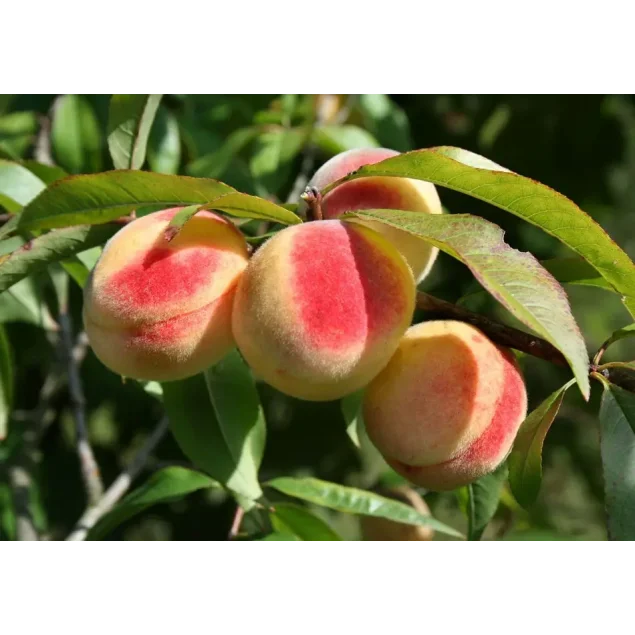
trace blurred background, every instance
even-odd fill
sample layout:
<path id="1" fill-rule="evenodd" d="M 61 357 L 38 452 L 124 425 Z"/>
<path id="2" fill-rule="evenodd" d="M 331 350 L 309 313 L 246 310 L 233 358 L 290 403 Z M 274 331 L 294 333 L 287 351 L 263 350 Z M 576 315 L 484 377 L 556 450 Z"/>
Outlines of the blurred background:
<path id="1" fill-rule="evenodd" d="M 328 158 L 349 148 L 381 146 L 403 151 L 439 145 L 454 145 L 477 152 L 514 171 L 540 181 L 567 195 L 598 221 L 631 256 L 635 256 L 635 238 L 630 230 L 635 218 L 635 100 L 630 96 L 578 96 L 260 95 L 166 95 L 151 132 L 146 169 L 160 172 L 217 178 L 242 191 L 280 202 L 296 202 L 313 172 Z M 0 298 L 0 318 L 13 348 L 16 372 L 14 409 L 7 439 L 0 443 L 0 539 L 15 537 L 15 518 L 6 468 L 22 446 L 25 424 L 38 408 L 42 387 L 53 383 L 44 413 L 46 424 L 38 452 L 32 457 L 36 475 L 27 493 L 41 534 L 51 539 L 65 538 L 86 506 L 74 441 L 74 428 L 67 385 L 59 379 L 58 358 L 47 332 L 46 314 L 36 318 L 4 293 Z M 548 437 L 544 454 L 544 482 L 538 502 L 529 514 L 518 507 L 508 491 L 484 538 L 565 539 L 605 539 L 600 461 L 596 415 L 600 398 L 596 387 L 589 405 L 572 389 Z M 397 482 L 369 446 L 360 453 L 349 439 L 339 403 L 308 403 L 289 398 L 264 385 L 259 385 L 269 427 L 261 480 L 280 475 L 312 475 L 341 483 L 367 488 Z M 72 174 L 112 170 L 106 142 L 109 96 L 68 95 L 0 96 L 0 157 L 52 162 Z M 87 403 L 89 435 L 106 484 L 110 483 L 133 456 L 162 415 L 161 402 L 135 382 L 125 382 L 103 367 L 88 350 L 80 365 Z M 196 493 L 176 502 L 160 505 L 121 525 L 109 538 L 131 540 L 226 539 L 236 505 L 221 492 L 211 490 Z M 441 200 L 449 212 L 479 214 L 504 227 L 508 244 L 544 259 L 570 254 L 553 239 L 518 218 L 457 193 L 440 189 Z M 612 331 L 630 322 L 618 296 L 593 287 L 566 286 L 574 311 L 592 355 Z M 463 265 L 442 254 L 421 288 L 450 301 L 463 300 L 469 307 L 513 324 L 513 319 L 483 292 Z M 522 360 L 532 409 L 569 378 L 567 371 L 526 356 Z M 429 494 L 425 498 L 437 518 L 464 530 L 466 523 L 456 494 Z M 139 484 L 158 466 L 186 460 L 168 435 L 138 479 Z M 347 539 L 359 538 L 358 518 L 315 510 Z M 605 359 L 635 359 L 635 351 L 629 341 L 612 346 Z M 81 324 L 81 290 L 72 284 L 69 297 L 76 331 Z M 51 303 L 50 276 L 19 283 L 37 287 L 46 305 Z M 257 234 L 262 229 L 256 221 L 242 226 L 247 233 Z"/>

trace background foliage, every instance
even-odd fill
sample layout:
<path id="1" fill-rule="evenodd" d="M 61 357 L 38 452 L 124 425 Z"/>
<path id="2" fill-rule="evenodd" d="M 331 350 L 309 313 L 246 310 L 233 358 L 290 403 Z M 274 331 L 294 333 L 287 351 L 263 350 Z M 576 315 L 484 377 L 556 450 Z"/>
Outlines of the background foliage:
<path id="1" fill-rule="evenodd" d="M 309 97 L 293 95 L 243 96 L 164 96 L 149 134 L 146 160 L 130 147 L 120 125 L 127 113 L 109 111 L 109 96 L 21 96 L 0 98 L 0 160 L 49 158 L 69 174 L 112 170 L 111 150 L 119 168 L 144 166 L 156 172 L 217 178 L 238 190 L 280 203 L 296 200 L 304 185 L 296 176 L 311 173 L 330 156 L 348 148 L 379 145 L 403 151 L 447 144 L 478 152 L 516 172 L 537 179 L 568 196 L 597 221 L 633 257 L 635 241 L 630 228 L 635 212 L 635 102 L 632 97 L 417 96 L 351 95 Z M 483 538 L 514 537 L 606 538 L 597 417 L 600 393 L 597 389 L 588 405 L 576 390 L 569 390 L 544 446 L 543 482 L 537 504 L 528 512 L 520 508 L 507 489 Z M 262 483 L 284 475 L 315 477 L 366 489 L 395 479 L 365 443 L 361 455 L 351 443 L 339 403 L 309 403 L 289 398 L 262 384 L 258 386 L 268 424 L 266 448 L 260 474 Z M 13 406 L 7 441 L 0 443 L 0 538 L 9 539 L 15 536 L 15 518 L 7 468 L 31 414 L 38 406 L 42 386 L 55 368 L 57 353 L 46 328 L 48 316 L 25 302 L 20 290 L 38 282 L 36 276 L 18 284 L 0 300 L 0 343 L 10 341 L 15 369 Z M 163 410 L 154 396 L 134 382 L 123 384 L 88 352 L 81 366 L 89 436 L 106 484 L 114 480 L 160 420 Z M 79 473 L 70 392 L 63 386 L 54 391 L 46 411 L 47 425 L 39 450 L 37 476 L 27 495 L 40 531 L 54 540 L 66 537 L 87 505 Z M 131 503 L 140 513 L 126 520 L 125 512 L 110 529 L 103 523 L 98 527 L 108 538 L 153 540 L 226 539 L 236 504 L 221 490 L 199 481 L 183 485 L 188 497 L 146 508 L 142 490 Z M 471 198 L 440 187 L 441 202 L 452 212 L 480 215 L 504 228 L 507 243 L 540 259 L 569 254 L 556 240 L 517 218 Z M 609 334 L 631 321 L 618 296 L 591 287 L 565 286 L 590 351 L 596 350 Z M 453 302 L 478 288 L 468 268 L 442 253 L 422 289 Z M 532 410 L 570 377 L 569 371 L 526 356 L 523 364 Z M 425 497 L 436 518 L 466 533 L 468 526 L 460 495 L 430 494 Z M 175 470 L 186 460 L 171 436 L 165 436 L 138 481 L 163 478 L 160 469 Z M 329 524 L 312 527 L 316 533 L 336 530 L 345 539 L 359 537 L 358 517 L 316 507 L 314 512 Z M 488 295 L 476 293 L 467 303 L 472 309 L 510 321 L 509 315 Z M 278 534 L 293 530 L 303 509 L 280 505 L 273 523 Z M 626 339 L 613 344 L 603 360 L 632 359 L 633 343 Z M 81 324 L 81 292 L 75 285 L 68 287 L 72 322 Z M 44 184 L 60 177 L 55 167 L 36 175 Z M 242 228 L 256 237 L 262 226 L 253 220 Z M 12 200 L 0 198 L 0 206 L 11 212 Z M 0 178 L 14 179 L 0 165 Z M 142 105 L 146 111 L 158 107 L 150 101 Z"/>

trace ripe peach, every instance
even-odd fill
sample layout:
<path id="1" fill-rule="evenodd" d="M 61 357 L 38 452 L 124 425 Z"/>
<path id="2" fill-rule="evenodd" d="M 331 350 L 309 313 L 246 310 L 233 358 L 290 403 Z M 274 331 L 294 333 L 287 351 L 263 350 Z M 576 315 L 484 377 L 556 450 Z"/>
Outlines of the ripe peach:
<path id="1" fill-rule="evenodd" d="M 322 201 L 323 218 L 330 219 L 336 218 L 348 211 L 371 209 L 389 209 L 438 214 L 442 213 L 441 203 L 434 184 L 415 179 L 392 177 L 366 177 L 342 184 L 327 194 Z M 399 154 L 393 150 L 381 148 L 352 149 L 339 154 L 327 161 L 314 175 L 308 185 L 321 190 L 326 186 L 363 166 L 376 163 Z M 394 244 L 406 259 L 417 282 L 421 281 L 430 270 L 438 253 L 438 249 L 408 233 L 379 223 L 363 221 L 381 233 Z"/>
<path id="2" fill-rule="evenodd" d="M 271 385 L 292 396 L 315 401 L 337 399 L 360 388 L 373 378 L 389 360 L 413 316 L 415 290 L 413 277 L 404 259 L 390 243 L 376 232 L 360 225 L 333 220 L 307 223 L 283 229 L 256 252 L 238 285 L 233 312 L 233 331 L 239 349 L 254 371 Z"/>
<path id="3" fill-rule="evenodd" d="M 231 331 L 231 311 L 236 284 L 248 261 L 247 245 L 239 231 L 228 221 L 210 212 L 201 212 L 189 221 L 170 243 L 165 240 L 164 231 L 179 208 L 173 208 L 151 214 L 133 221 L 116 234 L 107 244 L 89 279 L 84 292 L 84 323 L 92 348 L 99 359 L 112 370 L 125 376 L 141 379 L 163 381 L 180 379 L 200 372 L 222 358 L 234 346 Z"/>
<path id="4" fill-rule="evenodd" d="M 431 527 L 418 526 L 401 523 L 378 517 L 366 516 L 360 516 L 360 523 L 363 540 L 370 541 L 429 541 L 433 539 L 434 531 Z M 430 511 L 425 501 L 419 494 L 409 487 L 401 486 L 377 491 L 383 496 L 394 499 L 409 505 L 422 515 L 430 515 Z"/>
<path id="5" fill-rule="evenodd" d="M 453 321 L 431 321 L 413 326 L 407 332 L 390 362 L 369 386 L 364 397 L 363 414 L 368 435 L 390 466 L 410 481 L 431 490 L 449 490 L 467 484 L 493 470 L 503 461 L 510 449 L 518 429 L 525 416 L 527 403 L 525 385 L 512 353 L 496 346 L 477 329 L 465 323 Z"/>

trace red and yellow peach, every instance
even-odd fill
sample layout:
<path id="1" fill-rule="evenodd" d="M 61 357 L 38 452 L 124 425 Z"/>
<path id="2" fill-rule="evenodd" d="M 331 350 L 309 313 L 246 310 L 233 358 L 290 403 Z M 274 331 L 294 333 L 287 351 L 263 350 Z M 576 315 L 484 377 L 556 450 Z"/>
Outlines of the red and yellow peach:
<path id="1" fill-rule="evenodd" d="M 390 359 L 411 320 L 414 308 L 415 286 L 411 271 L 403 258 L 389 242 L 375 231 L 357 224 L 331 220 L 292 226 L 281 231 L 256 252 L 239 283 L 233 310 L 233 330 L 239 349 L 249 364 L 267 383 L 292 396 L 315 401 L 337 399 L 366 385 Z"/>
<path id="2" fill-rule="evenodd" d="M 407 332 L 390 362 L 370 384 L 365 393 L 363 410 L 366 429 L 371 440 L 392 468 L 413 483 L 431 490 L 449 490 L 469 483 L 493 470 L 505 459 L 526 413 L 527 402 L 525 386 L 517 364 L 511 352 L 496 346 L 473 326 L 457 321 L 432 321 L 413 326 Z"/>
<path id="3" fill-rule="evenodd" d="M 99 359 L 112 370 L 124 376 L 141 379 L 163 381 L 180 379 L 200 372 L 222 358 L 232 348 L 231 312 L 235 287 L 248 262 L 248 250 L 244 238 L 230 222 L 211 212 L 200 212 L 188 222 L 171 242 L 166 241 L 164 233 L 170 221 L 179 210 L 175 208 L 153 213 L 129 223 L 108 242 L 87 283 L 84 294 L 84 323 L 92 348 Z"/>

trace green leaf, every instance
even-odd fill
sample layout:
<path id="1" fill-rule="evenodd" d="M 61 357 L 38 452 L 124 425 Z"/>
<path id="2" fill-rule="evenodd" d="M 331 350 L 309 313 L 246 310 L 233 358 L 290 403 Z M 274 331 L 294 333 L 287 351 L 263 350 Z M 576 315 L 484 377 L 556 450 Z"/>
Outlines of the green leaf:
<path id="1" fill-rule="evenodd" d="M 221 148 L 214 152 L 203 155 L 189 164 L 186 169 L 187 173 L 193 176 L 198 177 L 220 178 L 228 167 L 235 156 L 252 141 L 257 137 L 259 130 L 255 127 L 243 128 L 235 131 L 228 136 Z"/>
<path id="2" fill-rule="evenodd" d="M 172 230 L 170 241 L 174 238 L 186 223 L 197 213 L 205 209 L 210 209 L 224 212 L 236 217 L 263 220 L 284 224 L 297 224 L 302 222 L 301 218 L 283 207 L 258 197 L 237 192 L 223 195 L 211 202 L 203 205 L 194 205 L 184 208 L 177 213 L 170 222 L 169 226 Z"/>
<path id="3" fill-rule="evenodd" d="M 334 155 L 351 149 L 364 148 L 371 148 L 378 147 L 379 143 L 368 131 L 353 125 L 341 125 L 337 126 L 321 126 L 315 129 L 313 136 L 313 142 L 327 154 Z"/>
<path id="4" fill-rule="evenodd" d="M 79 252 L 104 243 L 119 230 L 120 226 L 113 224 L 108 224 L 95 227 L 87 225 L 62 229 L 47 233 L 31 240 L 10 255 L 0 258 L 0 292 L 4 291 L 25 277 L 47 266 L 51 263 L 66 259 Z"/>
<path id="5" fill-rule="evenodd" d="M 110 101 L 108 128 L 108 145 L 115 169 L 140 169 L 145 161 L 147 144 L 150 132 L 162 95 L 113 95 Z"/>
<path id="6" fill-rule="evenodd" d="M 259 135 L 256 146 L 250 160 L 250 172 L 269 193 L 276 193 L 289 177 L 291 164 L 294 158 L 299 154 L 307 139 L 306 130 L 299 129 L 284 129 L 263 133 Z"/>
<path id="7" fill-rule="evenodd" d="M 39 326 L 48 326 L 47 322 L 48 314 L 45 309 L 37 282 L 32 276 L 19 282 L 0 294 L 0 323 L 15 322 L 22 322 L 29 323 Z"/>
<path id="8" fill-rule="evenodd" d="M 181 160 L 181 142 L 179 125 L 175 115 L 162 105 L 157 111 L 156 118 L 151 130 L 148 145 L 148 163 L 151 169 L 155 172 L 167 174 L 174 174 L 178 172 Z"/>
<path id="9" fill-rule="evenodd" d="M 13 368 L 12 355 L 10 343 L 4 327 L 0 324 L 0 441 L 5 440 L 7 433 L 7 429 L 13 398 Z"/>
<path id="10" fill-rule="evenodd" d="M 507 477 L 507 467 L 504 462 L 497 470 L 484 476 L 467 486 L 468 494 L 467 508 L 468 512 L 468 540 L 480 540 L 483 533 L 497 511 L 504 484 Z"/>
<path id="11" fill-rule="evenodd" d="M 605 381 L 599 416 L 600 426 L 600 444 L 604 478 L 605 506 L 608 519 L 608 532 L 610 540 L 635 540 L 635 395 Z"/>
<path id="12" fill-rule="evenodd" d="M 274 529 L 278 532 L 283 533 L 287 531 L 306 541 L 322 541 L 343 540 L 328 524 L 305 508 L 297 505 L 286 503 L 275 503 L 275 511 L 270 514 L 272 524 Z"/>
<path id="13" fill-rule="evenodd" d="M 24 208 L 19 225 L 21 229 L 46 229 L 81 224 L 98 224 L 113 220 L 145 205 L 159 205 L 169 207 L 206 203 L 235 190 L 224 184 L 213 180 L 151 173 L 132 170 L 124 170 L 71 177 L 57 182 L 50 186 L 28 205 Z"/>
<path id="14" fill-rule="evenodd" d="M 597 367 L 598 374 L 599 372 L 612 383 L 620 386 L 628 391 L 635 392 L 635 362 L 610 362 Z"/>
<path id="15" fill-rule="evenodd" d="M 54 109 L 51 131 L 51 141 L 53 152 L 57 162 L 66 170 L 72 173 L 91 172 L 98 171 L 101 167 L 101 156 L 102 138 L 99 123 L 91 104 L 85 96 L 79 95 L 65 95 L 57 99 Z"/>
<path id="16" fill-rule="evenodd" d="M 461 533 L 431 517 L 421 514 L 408 505 L 367 491 L 344 486 L 313 478 L 303 478 L 281 477 L 269 481 L 266 485 L 286 494 L 315 504 L 324 506 L 341 512 L 379 517 L 406 524 L 428 526 L 442 533 L 457 537 L 462 537 Z"/>
<path id="17" fill-rule="evenodd" d="M 101 540 L 124 522 L 137 515 L 153 505 L 174 501 L 198 490 L 210 488 L 219 488 L 220 484 L 204 474 L 184 467 L 173 466 L 158 470 L 141 486 L 125 497 L 92 528 L 88 534 L 87 540 Z"/>
<path id="18" fill-rule="evenodd" d="M 501 539 L 505 541 L 569 541 L 576 540 L 575 537 L 559 534 L 554 531 L 537 529 L 528 529 L 511 532 Z"/>
<path id="19" fill-rule="evenodd" d="M 45 188 L 45 183 L 41 180 L 25 167 L 17 163 L 0 159 L 0 205 L 13 214 L 19 211 Z"/>
<path id="20" fill-rule="evenodd" d="M 15 215 L 10 218 L 5 224 L 0 227 L 0 239 L 1 239 L 10 234 L 17 231 L 20 219 L 20 215 Z"/>
<path id="21" fill-rule="evenodd" d="M 364 120 L 364 125 L 384 147 L 391 148 L 403 152 L 412 149 L 412 142 L 409 121 L 406 113 L 385 94 L 360 94 L 358 98 L 358 105 Z"/>
<path id="22" fill-rule="evenodd" d="M 22 157 L 35 140 L 38 129 L 38 119 L 35 112 L 16 112 L 0 116 L 0 151 L 4 151 L 10 158 L 15 159 Z"/>
<path id="23" fill-rule="evenodd" d="M 268 535 L 263 538 L 257 539 L 260 541 L 297 541 L 301 540 L 297 536 L 290 532 L 275 532 Z"/>
<path id="24" fill-rule="evenodd" d="M 420 237 L 461 261 L 470 269 L 480 284 L 517 318 L 561 351 L 571 366 L 583 396 L 588 399 L 590 392 L 588 373 L 589 362 L 584 340 L 572 314 L 566 294 L 560 285 L 540 264 L 532 254 L 518 251 L 508 246 L 503 240 L 504 233 L 501 228 L 480 217 L 451 214 L 436 215 L 392 210 L 353 211 L 350 215 L 367 220 L 377 220 Z"/>
<path id="25" fill-rule="evenodd" d="M 534 411 L 530 413 L 522 424 L 518 432 L 508 461 L 510 486 L 513 494 L 517 501 L 524 507 L 529 507 L 534 503 L 539 493 L 542 477 L 542 451 L 544 440 L 559 410 L 566 392 L 574 381 L 570 381 L 546 398 Z"/>
<path id="26" fill-rule="evenodd" d="M 163 383 L 163 399 L 174 437 L 184 453 L 193 463 L 229 489 L 248 500 L 252 501 L 263 495 L 256 476 L 264 442 L 264 430 L 261 407 L 254 394 L 255 387 L 248 384 L 244 369 L 238 367 L 236 360 L 237 353 L 233 352 L 222 363 L 222 368 L 213 375 L 200 374 L 184 380 Z M 219 393 L 224 389 L 228 391 L 223 397 Z M 245 394 L 233 391 L 245 389 Z M 224 418 L 221 423 L 217 414 Z"/>
<path id="27" fill-rule="evenodd" d="M 49 185 L 54 182 L 68 176 L 67 172 L 58 166 L 43 164 L 33 160 L 22 160 L 21 164 L 47 185 Z"/>
<path id="28" fill-rule="evenodd" d="M 438 147 L 406 153 L 362 168 L 325 188 L 323 194 L 345 181 L 371 176 L 388 176 L 413 178 L 423 180 L 461 192 L 499 207 L 539 227 L 562 242 L 586 260 L 622 295 L 629 311 L 635 318 L 635 265 L 628 256 L 591 217 L 586 214 L 574 203 L 563 195 L 538 182 L 511 172 L 483 157 L 458 148 L 448 147 Z"/>
<path id="29" fill-rule="evenodd" d="M 61 261 L 61 265 L 64 269 L 73 279 L 77 283 L 80 288 L 84 287 L 90 274 L 89 270 L 77 256 L 73 256 L 65 260 Z"/>

